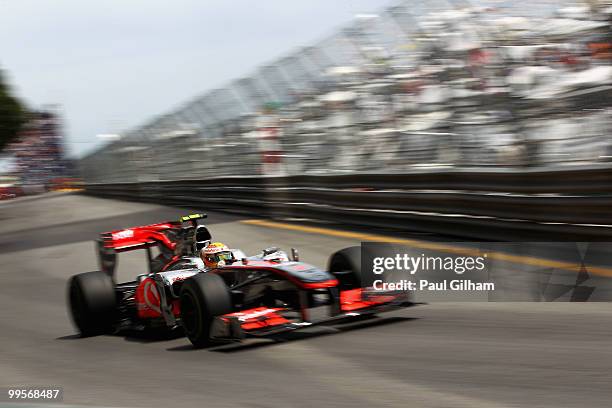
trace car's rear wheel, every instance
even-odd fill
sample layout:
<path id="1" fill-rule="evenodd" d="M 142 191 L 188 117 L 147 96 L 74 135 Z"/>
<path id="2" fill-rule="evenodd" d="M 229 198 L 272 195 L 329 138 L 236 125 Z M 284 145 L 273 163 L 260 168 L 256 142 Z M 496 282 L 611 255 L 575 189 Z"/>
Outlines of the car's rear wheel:
<path id="1" fill-rule="evenodd" d="M 197 274 L 186 280 L 183 284 L 181 291 L 180 298 L 181 320 L 187 337 L 195 347 L 204 347 L 212 344 L 211 333 L 211 328 L 214 317 L 230 313 L 233 309 L 230 292 L 223 280 L 220 276 L 213 274 Z"/>
<path id="2" fill-rule="evenodd" d="M 68 295 L 71 314 L 73 320 L 81 335 L 85 337 L 110 332 L 116 319 L 117 301 L 114 282 L 112 278 L 104 272 L 97 271 L 78 274 L 72 277 L 69 282 L 68 287 Z"/>
<path id="3" fill-rule="evenodd" d="M 361 246 L 355 246 L 353 247 L 349 247 L 336 252 L 330 257 L 328 265 L 328 271 L 334 275 L 339 282 L 339 288 L 342 290 L 348 290 L 362 287 L 361 251 Z"/>

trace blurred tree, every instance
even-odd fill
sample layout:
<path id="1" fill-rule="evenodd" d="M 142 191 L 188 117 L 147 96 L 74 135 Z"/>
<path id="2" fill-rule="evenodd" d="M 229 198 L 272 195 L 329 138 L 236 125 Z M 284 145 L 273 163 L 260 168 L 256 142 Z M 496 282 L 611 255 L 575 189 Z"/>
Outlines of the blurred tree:
<path id="1" fill-rule="evenodd" d="M 0 69 L 0 151 L 2 151 L 6 145 L 16 137 L 19 131 L 26 121 L 26 110 L 17 98 L 12 95 L 8 86 L 4 81 L 3 74 Z"/>

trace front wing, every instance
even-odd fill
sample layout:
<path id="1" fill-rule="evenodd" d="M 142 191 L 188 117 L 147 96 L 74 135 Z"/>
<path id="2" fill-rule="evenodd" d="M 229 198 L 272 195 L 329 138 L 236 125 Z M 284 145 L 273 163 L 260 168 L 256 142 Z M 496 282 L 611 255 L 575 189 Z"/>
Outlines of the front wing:
<path id="1" fill-rule="evenodd" d="M 213 321 L 211 329 L 211 338 L 219 340 L 238 340 L 248 337 L 260 337 L 304 328 L 324 324 L 331 324 L 349 318 L 368 315 L 400 309 L 415 305 L 410 299 L 410 292 L 381 291 L 370 288 L 360 288 L 349 290 L 341 291 L 339 295 L 339 311 L 338 304 L 334 307 L 328 304 L 326 316 L 321 316 L 311 310 L 302 310 L 298 317 L 295 310 L 281 307 L 259 307 L 216 317 Z"/>

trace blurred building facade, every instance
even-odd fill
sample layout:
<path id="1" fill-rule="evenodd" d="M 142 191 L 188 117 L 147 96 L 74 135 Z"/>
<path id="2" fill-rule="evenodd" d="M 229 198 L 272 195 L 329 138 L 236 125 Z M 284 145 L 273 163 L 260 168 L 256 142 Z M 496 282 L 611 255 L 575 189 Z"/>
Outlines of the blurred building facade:
<path id="1" fill-rule="evenodd" d="M 165 180 L 237 175 L 341 174 L 351 172 L 406 172 L 424 168 L 514 167 L 542 167 L 607 163 L 612 157 L 612 2 L 594 1 L 576 3 L 533 1 L 526 8 L 522 2 L 492 2 L 402 1 L 376 15 L 358 15 L 349 26 L 310 47 L 303 48 L 257 69 L 251 76 L 234 81 L 224 88 L 213 90 L 140 127 L 123 133 L 119 139 L 79 161 L 81 173 L 87 182 L 117 182 Z"/>
<path id="2" fill-rule="evenodd" d="M 29 113 L 29 120 L 14 142 L 7 147 L 6 153 L 12 157 L 12 175 L 19 185 L 33 189 L 44 189 L 52 185 L 57 179 L 72 176 L 73 170 L 70 162 L 65 158 L 63 134 L 61 126 L 60 117 L 54 109 L 36 111 Z"/>

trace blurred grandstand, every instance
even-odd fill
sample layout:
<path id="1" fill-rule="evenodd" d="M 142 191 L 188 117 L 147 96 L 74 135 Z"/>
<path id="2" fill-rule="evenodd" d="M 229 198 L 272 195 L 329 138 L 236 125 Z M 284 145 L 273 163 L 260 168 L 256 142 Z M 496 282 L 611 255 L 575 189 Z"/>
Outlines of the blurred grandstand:
<path id="1" fill-rule="evenodd" d="M 48 190 L 73 189 L 76 181 L 73 176 L 74 171 L 72 162 L 65 157 L 63 136 L 59 116 L 55 108 L 50 107 L 45 109 L 28 113 L 28 120 L 13 142 L 9 144 L 3 152 L 8 163 L 0 178 L 0 198 L 13 198 L 20 195 L 40 193 Z"/>
<path id="2" fill-rule="evenodd" d="M 211 176 L 325 174 L 408 172 L 424 168 L 470 168 L 475 167 L 542 168 L 610 162 L 612 158 L 612 3 L 595 0 L 583 3 L 523 2 L 403 1 L 375 15 L 357 15 L 352 24 L 324 40 L 257 69 L 251 76 L 236 80 L 224 88 L 213 90 L 173 111 L 129 132 L 80 161 L 81 174 L 87 183 L 105 183 L 206 178 Z"/>

